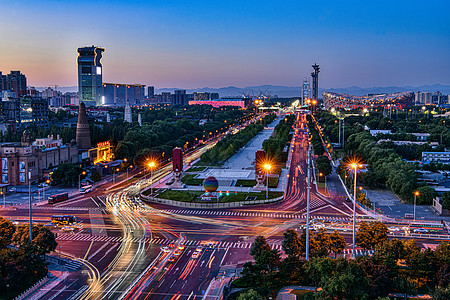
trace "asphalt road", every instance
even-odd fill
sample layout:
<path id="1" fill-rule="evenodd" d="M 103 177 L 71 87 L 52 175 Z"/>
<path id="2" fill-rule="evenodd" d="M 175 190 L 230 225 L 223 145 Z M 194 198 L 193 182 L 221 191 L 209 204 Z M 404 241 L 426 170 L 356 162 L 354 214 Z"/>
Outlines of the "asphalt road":
<path id="1" fill-rule="evenodd" d="M 306 153 L 308 141 L 304 116 L 299 116 L 293 140 L 291 164 L 288 187 L 283 201 L 273 204 L 227 209 L 188 209 L 141 202 L 136 196 L 150 184 L 149 179 L 143 179 L 130 183 L 125 183 L 112 188 L 110 183 L 88 194 L 76 197 L 59 204 L 33 207 L 34 221 L 48 224 L 52 215 L 59 214 L 75 215 L 84 225 L 78 230 L 71 232 L 55 229 L 64 264 L 68 276 L 49 291 L 42 299 L 196 299 L 205 295 L 212 280 L 226 275 L 230 276 L 239 270 L 245 262 L 253 260 L 248 251 L 256 236 L 264 235 L 272 248 L 281 250 L 282 233 L 287 229 L 299 230 L 306 223 Z M 313 184 L 310 204 L 311 218 L 318 226 L 322 224 L 330 230 L 338 229 L 344 236 L 349 245 L 343 254 L 351 256 L 351 233 L 350 226 L 352 207 L 334 192 L 330 198 L 319 194 Z M 4 210 L 1 215 L 25 223 L 28 219 L 28 208 L 24 206 L 14 210 Z M 431 236 L 417 236 L 424 245 L 438 244 L 438 240 Z M 164 167 L 154 174 L 155 178 L 162 178 L 170 172 L 170 167 Z M 190 161 L 202 154 L 201 150 L 196 150 L 186 156 Z M 200 246 L 204 247 L 197 257 L 192 255 Z M 399 231 L 394 233 L 395 237 L 408 238 Z M 363 254 L 363 249 L 357 249 L 358 254 Z M 53 256 L 58 257 L 59 247 Z M 176 251 L 183 244 L 184 250 Z M 358 209 L 358 215 L 363 213 Z"/>

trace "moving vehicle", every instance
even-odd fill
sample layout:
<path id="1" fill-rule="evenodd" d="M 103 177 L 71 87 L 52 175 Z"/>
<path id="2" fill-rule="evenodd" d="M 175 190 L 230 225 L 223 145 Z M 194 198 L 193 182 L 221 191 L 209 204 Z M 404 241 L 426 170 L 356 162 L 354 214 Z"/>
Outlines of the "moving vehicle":
<path id="1" fill-rule="evenodd" d="M 62 225 L 73 224 L 77 222 L 76 217 L 72 215 L 55 215 L 51 217 L 51 223 L 58 225 Z"/>
<path id="2" fill-rule="evenodd" d="M 194 258 L 198 258 L 200 253 L 200 252 L 195 251 L 195 253 L 194 251 L 191 257 Z"/>
<path id="3" fill-rule="evenodd" d="M 91 191 L 92 189 L 92 185 L 84 185 L 86 186 L 81 186 L 80 191 L 81 194 L 87 193 Z"/>
<path id="4" fill-rule="evenodd" d="M 64 201 L 68 199 L 68 193 L 63 193 L 61 194 L 53 195 L 49 197 L 48 198 L 48 204 L 52 204 Z"/>
<path id="5" fill-rule="evenodd" d="M 409 230 L 416 233 L 429 233 L 444 234 L 446 229 L 443 223 L 439 222 L 419 222 L 415 221 L 417 222 L 411 222 L 409 225 Z M 424 229 L 427 231 L 416 231 L 416 229 Z"/>
<path id="6" fill-rule="evenodd" d="M 412 231 L 415 233 L 424 234 L 429 233 L 427 229 L 423 228 L 417 228 Z"/>

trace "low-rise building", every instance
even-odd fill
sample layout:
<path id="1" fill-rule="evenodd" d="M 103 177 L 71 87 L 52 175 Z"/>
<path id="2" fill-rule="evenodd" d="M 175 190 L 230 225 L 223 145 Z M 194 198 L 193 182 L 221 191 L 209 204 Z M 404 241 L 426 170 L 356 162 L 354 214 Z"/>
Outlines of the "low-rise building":
<path id="1" fill-rule="evenodd" d="M 422 161 L 425 162 L 435 162 L 446 163 L 450 163 L 450 152 L 422 152 Z"/>
<path id="2" fill-rule="evenodd" d="M 78 148 L 74 140 L 69 144 L 64 145 L 58 135 L 55 140 L 52 135 L 46 138 L 38 139 L 32 144 L 29 131 L 24 131 L 21 142 L 14 142 L 0 143 L 0 155 L 2 163 L 2 172 L 1 183 L 13 185 L 25 185 L 29 183 L 27 172 L 31 171 L 31 181 L 35 181 L 41 179 L 44 173 L 50 169 L 64 163 L 78 163 Z"/>

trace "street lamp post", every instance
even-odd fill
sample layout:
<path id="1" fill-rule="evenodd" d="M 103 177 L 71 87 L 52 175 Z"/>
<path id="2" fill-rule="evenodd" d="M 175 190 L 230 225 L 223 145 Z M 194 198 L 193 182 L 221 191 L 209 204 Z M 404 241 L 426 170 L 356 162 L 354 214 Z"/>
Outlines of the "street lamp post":
<path id="1" fill-rule="evenodd" d="M 307 206 L 306 227 L 306 259 L 308 262 L 309 258 L 309 237 L 310 217 L 310 188 L 311 190 L 310 181 L 310 163 L 311 157 L 310 159 L 311 151 L 311 145 L 309 145 L 307 153 Z"/>
<path id="2" fill-rule="evenodd" d="M 264 163 L 264 168 L 266 171 L 266 199 L 268 199 L 269 182 L 268 181 L 269 177 L 269 173 L 272 167 L 271 164 L 267 163 L 265 165 Z"/>
<path id="3" fill-rule="evenodd" d="M 150 169 L 151 181 L 150 179 L 151 183 L 150 181 L 151 185 L 151 193 L 153 196 L 153 169 L 155 166 L 156 165 L 154 161 L 151 161 L 148 165 L 148 166 Z"/>
<path id="4" fill-rule="evenodd" d="M 30 240 L 32 243 L 32 204 L 31 187 L 31 168 L 28 172 L 28 176 L 29 190 L 29 226 L 29 232 Z"/>
<path id="5" fill-rule="evenodd" d="M 419 191 L 415 191 L 414 194 L 414 205 L 413 220 L 417 219 L 416 218 L 416 200 L 417 196 L 421 195 L 420 194 Z"/>
<path id="6" fill-rule="evenodd" d="M 83 170 L 79 175 L 79 192 L 81 189 L 81 175 L 84 175 L 82 176 L 86 175 L 86 171 Z"/>
<path id="7" fill-rule="evenodd" d="M 113 172 L 113 184 L 115 184 L 115 173 L 119 171 L 119 168 L 116 168 Z"/>
<path id="8" fill-rule="evenodd" d="M 356 163 L 352 163 L 351 166 L 351 167 L 354 171 L 354 184 L 353 211 L 353 235 L 352 233 L 353 239 L 353 259 L 355 259 L 356 258 L 355 243 L 356 222 L 356 193 L 357 175 L 357 171 L 358 167 L 362 167 Z"/>

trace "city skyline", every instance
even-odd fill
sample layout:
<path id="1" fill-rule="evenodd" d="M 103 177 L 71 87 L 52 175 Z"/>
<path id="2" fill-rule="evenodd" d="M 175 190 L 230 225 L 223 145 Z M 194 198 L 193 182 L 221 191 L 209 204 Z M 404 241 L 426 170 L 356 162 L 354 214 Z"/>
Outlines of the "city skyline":
<path id="1" fill-rule="evenodd" d="M 450 21 L 445 14 L 450 5 L 444 1 L 432 1 L 426 5 L 417 1 L 378 2 L 371 6 L 360 3 L 343 4 L 332 1 L 299 4 L 289 1 L 275 7 L 271 1 L 241 3 L 233 2 L 217 4 L 200 1 L 187 4 L 180 1 L 150 4 L 145 1 L 135 1 L 131 4 L 122 4 L 117 1 L 100 1 L 95 4 L 85 1 L 73 3 L 24 1 L 0 4 L 2 22 L 0 50 L 0 68 L 4 73 L 18 69 L 29 78 L 29 86 L 77 86 L 77 48 L 94 45 L 105 48 L 103 77 L 105 82 L 141 83 L 158 87 L 197 88 L 201 87 L 246 86 L 267 84 L 293 86 L 299 86 L 303 78 L 310 78 L 311 64 L 317 63 L 321 66 L 320 87 L 415 85 L 440 83 L 447 84 L 450 77 L 450 59 L 447 54 L 450 49 Z M 7 26 L 20 18 L 22 22 L 17 26 Z"/>

